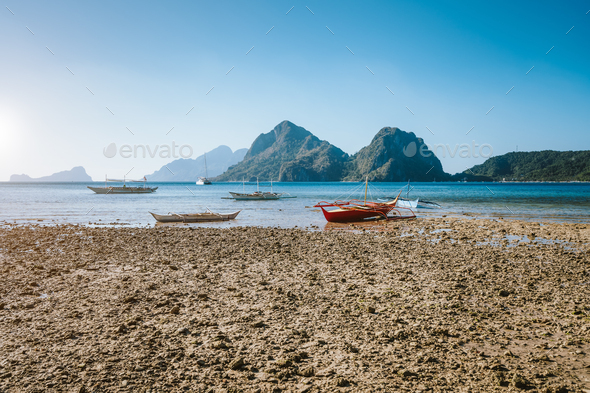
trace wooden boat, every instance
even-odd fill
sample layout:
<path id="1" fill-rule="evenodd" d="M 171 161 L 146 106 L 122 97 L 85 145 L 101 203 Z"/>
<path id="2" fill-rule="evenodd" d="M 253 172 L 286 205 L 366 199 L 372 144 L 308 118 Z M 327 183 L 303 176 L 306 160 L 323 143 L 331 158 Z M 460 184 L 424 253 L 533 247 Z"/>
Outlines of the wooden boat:
<path id="1" fill-rule="evenodd" d="M 365 186 L 365 200 L 336 201 L 332 203 L 322 201 L 313 206 L 320 208 L 328 222 L 356 222 L 368 219 L 388 219 L 386 220 L 400 219 L 415 218 L 415 215 L 411 209 L 407 209 L 412 215 L 402 215 L 399 209 L 406 209 L 404 208 L 399 208 L 395 205 L 398 203 L 399 195 L 393 200 L 385 202 L 370 202 L 366 201 L 368 184 L 368 177 Z"/>
<path id="2" fill-rule="evenodd" d="M 281 198 L 281 194 L 274 193 L 270 192 L 263 192 L 257 191 L 252 193 L 239 193 L 229 192 L 233 199 L 238 200 L 276 200 Z"/>
<path id="3" fill-rule="evenodd" d="M 257 191 L 250 193 L 243 192 L 243 193 L 230 192 L 231 198 L 226 199 L 233 199 L 242 201 L 249 200 L 277 200 L 283 198 L 297 198 L 294 196 L 292 196 L 287 193 L 276 193 L 272 191 L 272 179 L 271 182 L 271 192 L 263 192 L 259 190 L 259 183 L 257 177 Z M 245 182 L 243 185 L 245 190 Z"/>
<path id="4" fill-rule="evenodd" d="M 176 223 L 180 222 L 185 223 L 210 222 L 215 221 L 227 221 L 235 219 L 240 212 L 241 211 L 237 211 L 232 213 L 215 213 L 208 210 L 207 212 L 199 213 L 178 214 L 171 212 L 165 215 L 161 215 L 149 212 L 158 222 L 167 223 Z"/>
<path id="5" fill-rule="evenodd" d="M 128 180 L 124 178 L 123 180 L 115 179 L 109 179 L 105 177 L 105 187 L 94 187 L 88 186 L 88 188 L 98 194 L 137 194 L 152 193 L 156 191 L 159 187 L 146 187 L 147 180 L 145 177 L 140 180 Z M 125 184 L 128 182 L 143 182 L 143 187 L 128 186 Z M 123 183 L 123 186 L 109 186 L 107 182 L 112 182 Z"/>
<path id="6" fill-rule="evenodd" d="M 207 168 L 206 157 L 206 153 L 204 153 L 205 172 L 205 177 L 199 177 L 197 181 L 196 180 L 196 185 L 210 185 L 212 184 L 210 180 L 208 178 Z"/>
<path id="7" fill-rule="evenodd" d="M 419 199 L 413 200 L 409 200 L 405 198 L 399 198 L 398 202 L 397 202 L 396 206 L 401 207 L 413 209 L 416 209 L 418 206 Z"/>

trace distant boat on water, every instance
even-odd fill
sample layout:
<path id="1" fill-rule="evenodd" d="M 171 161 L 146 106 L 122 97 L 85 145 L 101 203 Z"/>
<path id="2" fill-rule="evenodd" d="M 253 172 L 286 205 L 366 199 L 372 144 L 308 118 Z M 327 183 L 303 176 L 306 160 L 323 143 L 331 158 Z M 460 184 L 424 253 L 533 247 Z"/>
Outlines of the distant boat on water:
<path id="1" fill-rule="evenodd" d="M 283 198 L 296 198 L 296 196 L 292 196 L 287 193 L 276 193 L 272 191 L 272 179 L 270 183 L 271 192 L 261 192 L 259 189 L 259 182 L 257 177 L 257 191 L 250 193 L 245 193 L 245 183 L 243 182 L 244 189 L 244 193 L 229 192 L 232 198 L 225 198 L 228 199 L 233 199 L 242 201 L 249 200 L 277 200 Z"/>
<path id="2" fill-rule="evenodd" d="M 205 174 L 205 177 L 199 177 L 197 181 L 196 180 L 196 185 L 210 185 L 212 184 L 210 180 L 208 178 L 207 166 L 206 157 L 206 153 L 204 153 Z"/>
<path id="3" fill-rule="evenodd" d="M 137 194 L 152 193 L 156 191 L 159 187 L 147 187 L 146 184 L 147 180 L 145 177 L 140 180 L 128 180 L 124 178 L 123 180 L 117 179 L 109 179 L 105 177 L 105 187 L 94 187 L 88 186 L 88 188 L 98 194 Z M 143 186 L 139 187 L 126 185 L 127 182 L 139 183 L 143 183 Z M 123 183 L 123 186 L 109 186 L 107 182 Z"/>

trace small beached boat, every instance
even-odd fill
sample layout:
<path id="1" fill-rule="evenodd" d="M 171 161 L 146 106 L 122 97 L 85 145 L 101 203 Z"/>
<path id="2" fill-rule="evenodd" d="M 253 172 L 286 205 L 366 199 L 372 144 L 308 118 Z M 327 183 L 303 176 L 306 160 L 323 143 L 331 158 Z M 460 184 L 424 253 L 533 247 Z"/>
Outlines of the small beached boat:
<path id="1" fill-rule="evenodd" d="M 90 186 L 86 187 L 98 194 L 137 194 L 152 193 L 156 191 L 159 187 L 146 187 L 147 180 L 144 176 L 144 178 L 140 180 L 129 180 L 125 179 L 121 180 L 117 179 L 111 179 L 105 178 L 105 187 L 92 187 Z M 125 184 L 128 182 L 142 182 L 144 186 L 140 187 L 136 187 L 132 186 L 130 187 Z M 112 182 L 123 183 L 123 186 L 108 186 L 108 182 Z"/>
<path id="2" fill-rule="evenodd" d="M 197 213 L 179 214 L 171 212 L 165 215 L 161 215 L 149 212 L 158 222 L 165 223 L 176 223 L 180 222 L 185 223 L 208 222 L 217 221 L 227 221 L 235 219 L 240 212 L 241 211 L 237 211 L 232 213 L 216 213 L 211 211 L 207 209 L 209 211 L 201 213 Z"/>
<path id="3" fill-rule="evenodd" d="M 320 208 L 328 222 L 356 222 L 371 219 L 385 219 L 390 220 L 415 218 L 415 215 L 411 209 L 397 206 L 399 196 L 392 200 L 385 202 L 373 202 L 367 201 L 368 177 L 365 184 L 365 197 L 364 201 L 354 199 L 349 201 L 336 201 L 332 203 L 322 201 L 313 206 Z M 410 214 L 404 216 L 400 211 L 400 209 L 408 210 Z"/>

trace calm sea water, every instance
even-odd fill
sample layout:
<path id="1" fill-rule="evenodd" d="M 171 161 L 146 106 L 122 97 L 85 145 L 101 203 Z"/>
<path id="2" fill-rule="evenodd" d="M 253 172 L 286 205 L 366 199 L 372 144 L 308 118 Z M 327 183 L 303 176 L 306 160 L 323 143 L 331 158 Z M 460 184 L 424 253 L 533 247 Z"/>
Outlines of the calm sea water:
<path id="1" fill-rule="evenodd" d="M 207 186 L 197 186 L 193 183 L 152 183 L 148 185 L 159 187 L 156 193 L 139 195 L 98 195 L 87 189 L 88 185 L 100 186 L 104 183 L 14 183 L 2 182 L 0 186 L 0 222 L 17 223 L 26 222 L 52 224 L 60 223 L 97 224 L 117 223 L 135 226 L 154 225 L 155 221 L 147 211 L 164 214 L 170 212 L 180 213 L 201 212 L 208 208 L 217 212 L 243 211 L 234 222 L 199 224 L 193 225 L 218 227 L 237 226 L 253 226 L 306 227 L 312 225 L 323 227 L 326 222 L 321 212 L 312 206 L 322 200 L 329 201 L 364 197 L 364 185 L 360 183 L 274 183 L 273 191 L 286 192 L 297 198 L 268 201 L 236 201 L 221 198 L 229 196 L 229 191 L 256 191 L 256 184 L 220 183 Z M 590 222 L 590 184 L 584 183 L 411 183 L 410 199 L 419 198 L 438 202 L 443 208 L 434 210 L 416 209 L 417 216 L 470 215 L 482 217 L 499 217 L 543 221 Z M 408 191 L 405 183 L 370 183 L 369 199 L 387 196 L 396 196 L 400 190 Z M 270 190 L 267 183 L 261 183 L 261 190 Z"/>

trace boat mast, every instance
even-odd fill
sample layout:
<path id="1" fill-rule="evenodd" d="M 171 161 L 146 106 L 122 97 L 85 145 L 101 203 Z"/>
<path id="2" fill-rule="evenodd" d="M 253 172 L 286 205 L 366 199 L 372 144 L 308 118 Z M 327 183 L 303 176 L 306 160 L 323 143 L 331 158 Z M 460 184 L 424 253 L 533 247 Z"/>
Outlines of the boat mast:
<path id="1" fill-rule="evenodd" d="M 245 194 L 245 179 L 243 176 L 243 191 Z"/>
<path id="2" fill-rule="evenodd" d="M 270 181 L 271 185 L 270 184 L 271 191 L 270 189 L 271 193 L 273 192 L 272 187 L 272 177 Z"/>
<path id="3" fill-rule="evenodd" d="M 257 192 L 259 192 L 259 181 L 257 176 Z"/>
<path id="4" fill-rule="evenodd" d="M 205 177 L 207 180 L 208 176 L 207 168 L 206 157 L 206 153 L 204 153 L 204 159 L 205 169 L 206 175 Z"/>
<path id="5" fill-rule="evenodd" d="M 366 177 L 365 192 L 364 205 L 366 206 L 367 193 L 368 187 L 368 174 Z"/>

